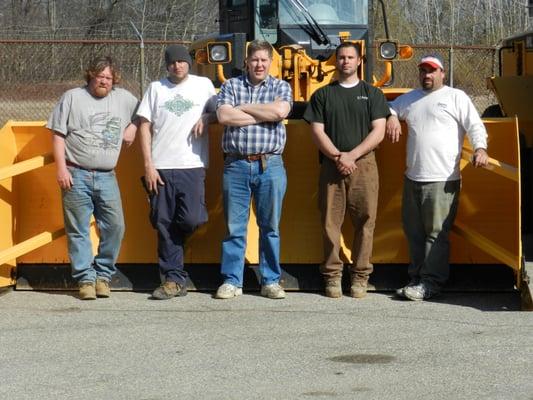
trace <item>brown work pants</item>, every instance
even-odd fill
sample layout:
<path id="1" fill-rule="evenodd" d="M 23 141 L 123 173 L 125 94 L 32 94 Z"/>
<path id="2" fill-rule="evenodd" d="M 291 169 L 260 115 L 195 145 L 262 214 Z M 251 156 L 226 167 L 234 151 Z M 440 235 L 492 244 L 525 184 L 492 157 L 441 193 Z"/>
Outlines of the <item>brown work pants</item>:
<path id="1" fill-rule="evenodd" d="M 379 182 L 378 171 L 373 151 L 356 162 L 357 168 L 353 173 L 348 176 L 344 177 L 338 172 L 334 162 L 329 159 L 324 159 L 321 166 L 319 182 L 319 206 L 321 214 L 323 234 L 324 256 L 324 261 L 321 267 L 321 272 L 326 280 L 342 278 L 343 263 L 340 257 L 340 243 L 341 229 L 347 210 L 355 230 L 352 246 L 352 281 L 366 282 L 373 269 L 370 259 L 372 251 L 373 240 L 378 198 Z"/>

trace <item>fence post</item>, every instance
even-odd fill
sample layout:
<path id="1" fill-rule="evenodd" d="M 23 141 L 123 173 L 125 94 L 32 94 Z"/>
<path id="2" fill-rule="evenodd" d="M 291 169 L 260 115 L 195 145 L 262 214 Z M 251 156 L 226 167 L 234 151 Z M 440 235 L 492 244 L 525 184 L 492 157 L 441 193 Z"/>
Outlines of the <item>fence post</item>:
<path id="1" fill-rule="evenodd" d="M 493 46 L 492 51 L 492 58 L 493 62 L 492 63 L 492 76 L 497 76 L 500 74 L 499 55 L 499 51 L 498 46 Z"/>
<path id="2" fill-rule="evenodd" d="M 450 87 L 454 87 L 454 53 L 453 44 L 451 44 L 449 50 L 449 66 L 448 83 Z"/>
<path id="3" fill-rule="evenodd" d="M 139 80 L 140 86 L 140 98 L 142 98 L 144 94 L 144 90 L 145 68 L 145 61 L 144 42 L 143 38 L 141 34 L 137 29 L 134 23 L 130 19 L 130 23 L 135 33 L 139 39 L 140 41 L 139 47 L 140 51 L 140 76 Z"/>

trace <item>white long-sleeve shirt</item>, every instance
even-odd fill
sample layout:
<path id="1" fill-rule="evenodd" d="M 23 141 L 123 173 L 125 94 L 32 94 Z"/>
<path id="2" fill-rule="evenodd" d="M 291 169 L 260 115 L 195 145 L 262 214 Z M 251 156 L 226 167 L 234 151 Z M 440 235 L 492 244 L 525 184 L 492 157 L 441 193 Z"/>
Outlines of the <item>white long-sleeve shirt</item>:
<path id="1" fill-rule="evenodd" d="M 435 91 L 414 90 L 399 97 L 390 103 L 391 111 L 407 123 L 408 129 L 406 166 L 406 176 L 413 181 L 428 182 L 456 180 L 460 179 L 460 173 L 459 164 L 465 131 L 474 149 L 482 148 L 487 149 L 487 135 L 486 130 L 472 102 L 464 92 L 458 89 L 445 86 Z"/>

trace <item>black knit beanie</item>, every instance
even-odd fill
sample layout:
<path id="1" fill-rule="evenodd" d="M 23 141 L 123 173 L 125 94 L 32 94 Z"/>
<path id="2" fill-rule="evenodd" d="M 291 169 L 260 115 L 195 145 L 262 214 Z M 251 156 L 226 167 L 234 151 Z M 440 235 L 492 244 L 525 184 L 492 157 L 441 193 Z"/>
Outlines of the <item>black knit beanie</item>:
<path id="1" fill-rule="evenodd" d="M 184 61 L 188 63 L 191 68 L 192 61 L 189 53 L 186 47 L 179 45 L 171 45 L 166 48 L 165 53 L 165 58 L 166 66 L 177 61 Z"/>

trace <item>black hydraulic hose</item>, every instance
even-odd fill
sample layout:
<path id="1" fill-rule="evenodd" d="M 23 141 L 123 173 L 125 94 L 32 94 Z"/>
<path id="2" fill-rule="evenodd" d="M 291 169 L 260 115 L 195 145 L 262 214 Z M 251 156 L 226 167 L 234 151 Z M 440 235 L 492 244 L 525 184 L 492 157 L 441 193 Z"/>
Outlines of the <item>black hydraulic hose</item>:
<path id="1" fill-rule="evenodd" d="M 390 40 L 388 25 L 387 19 L 385 6 L 383 0 L 378 0 L 381 5 L 382 12 L 383 18 L 383 22 L 385 31 L 385 35 L 387 40 Z"/>

